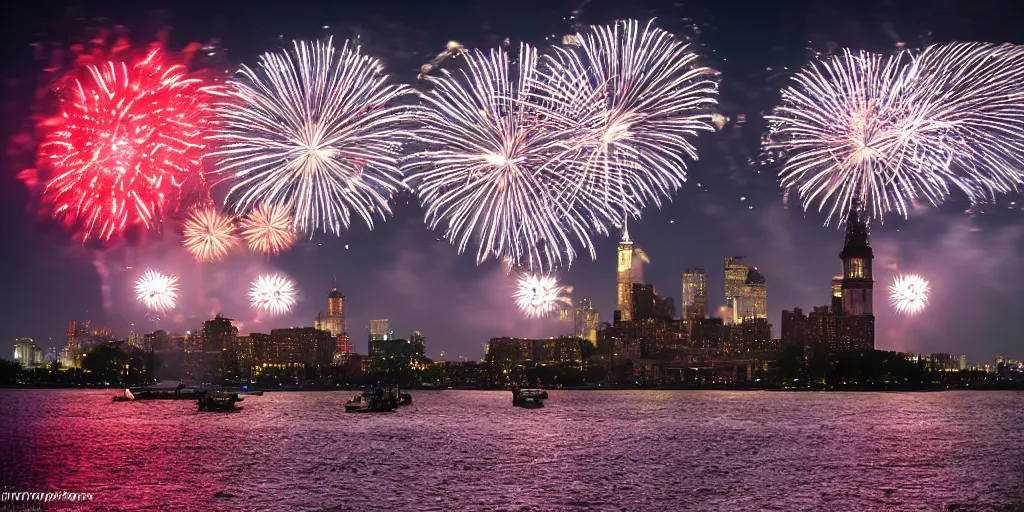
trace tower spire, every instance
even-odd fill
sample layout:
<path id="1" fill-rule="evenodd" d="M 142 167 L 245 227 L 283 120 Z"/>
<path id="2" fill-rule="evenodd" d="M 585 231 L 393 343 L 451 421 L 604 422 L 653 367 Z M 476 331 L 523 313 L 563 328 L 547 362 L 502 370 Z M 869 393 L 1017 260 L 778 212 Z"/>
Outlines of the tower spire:
<path id="1" fill-rule="evenodd" d="M 334 290 L 338 290 L 338 279 L 336 273 L 334 276 Z"/>
<path id="2" fill-rule="evenodd" d="M 630 243 L 631 241 L 628 230 L 628 216 L 624 216 L 623 230 L 621 242 L 626 243 Z"/>

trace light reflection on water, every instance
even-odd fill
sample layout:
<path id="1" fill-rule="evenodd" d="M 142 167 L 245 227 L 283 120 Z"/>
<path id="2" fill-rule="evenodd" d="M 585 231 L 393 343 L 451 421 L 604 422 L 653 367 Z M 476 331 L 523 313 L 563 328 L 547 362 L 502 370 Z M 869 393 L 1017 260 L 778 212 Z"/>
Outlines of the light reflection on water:
<path id="1" fill-rule="evenodd" d="M 983 509 L 1024 504 L 1024 392 L 868 393 L 800 393 L 685 391 L 551 391 L 544 410 L 513 409 L 509 392 L 464 391 L 414 392 L 414 405 L 387 415 L 343 414 L 343 404 L 351 392 L 275 393 L 246 398 L 244 411 L 234 414 L 197 413 L 193 401 L 111 403 L 112 391 L 46 390 L 0 390 L 0 486 L 9 490 L 89 492 L 96 510 L 318 510 L 323 508 L 425 510 L 480 509 L 519 510 L 579 509 L 598 510 L 858 510 L 877 509 L 942 510 L 956 503 Z"/>

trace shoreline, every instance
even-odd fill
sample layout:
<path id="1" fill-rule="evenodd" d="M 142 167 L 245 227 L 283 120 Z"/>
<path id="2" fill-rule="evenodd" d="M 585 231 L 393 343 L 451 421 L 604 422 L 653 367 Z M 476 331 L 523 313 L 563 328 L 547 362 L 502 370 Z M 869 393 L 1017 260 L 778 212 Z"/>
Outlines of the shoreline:
<path id="1" fill-rule="evenodd" d="M 1008 386 L 900 388 L 855 388 L 833 389 L 788 389 L 761 387 L 701 386 L 660 386 L 640 387 L 618 386 L 596 386 L 550 387 L 541 386 L 537 388 L 552 391 L 730 391 L 792 393 L 860 393 L 868 392 L 887 393 L 909 393 L 957 391 L 1024 391 L 1024 385 L 1010 385 Z M 256 392 L 275 393 L 302 392 L 358 392 L 367 388 L 352 387 L 336 388 L 315 387 L 303 388 L 251 388 L 246 390 L 225 386 L 220 390 L 248 394 Z M 93 390 L 114 391 L 126 389 L 145 389 L 149 386 L 66 386 L 44 385 L 16 385 L 12 386 L 0 386 L 0 390 L 11 389 L 36 390 Z M 426 391 L 430 392 L 451 391 L 484 391 L 509 392 L 509 389 L 497 388 L 463 387 L 433 388 L 412 386 L 400 388 L 409 391 Z"/>

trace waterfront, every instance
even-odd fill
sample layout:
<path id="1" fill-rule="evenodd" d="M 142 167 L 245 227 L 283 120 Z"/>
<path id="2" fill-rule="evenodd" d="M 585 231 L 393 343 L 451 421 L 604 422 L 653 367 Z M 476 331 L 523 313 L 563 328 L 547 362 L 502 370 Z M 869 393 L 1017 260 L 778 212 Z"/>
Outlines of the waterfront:
<path id="1" fill-rule="evenodd" d="M 414 392 L 414 404 L 389 415 L 354 415 L 341 412 L 350 393 L 272 393 L 244 400 L 245 411 L 235 414 L 201 414 L 191 401 L 111 403 L 112 390 L 0 390 L 0 476 L 4 490 L 91 492 L 93 510 L 297 510 L 340 509 L 451 510 L 456 509 L 555 510 L 818 510 L 943 510 L 955 504 L 983 510 L 1024 505 L 1024 392 L 861 393 L 800 393 L 701 391 L 553 391 L 544 410 L 511 408 L 509 392 L 469 391 Z"/>

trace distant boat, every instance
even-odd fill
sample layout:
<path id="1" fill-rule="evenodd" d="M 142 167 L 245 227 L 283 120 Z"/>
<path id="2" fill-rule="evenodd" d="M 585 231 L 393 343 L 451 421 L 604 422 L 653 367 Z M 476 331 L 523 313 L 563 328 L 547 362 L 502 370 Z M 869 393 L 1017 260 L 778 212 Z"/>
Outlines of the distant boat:
<path id="1" fill-rule="evenodd" d="M 124 395 L 114 395 L 113 401 L 163 400 L 196 399 L 199 395 L 199 390 L 192 388 L 188 388 L 183 384 L 179 384 L 173 388 L 159 388 L 145 387 L 147 388 L 125 389 Z"/>
<path id="2" fill-rule="evenodd" d="M 345 412 L 387 412 L 392 411 L 401 405 L 406 405 L 411 403 L 411 395 L 399 393 L 399 389 L 390 387 L 379 387 L 371 391 L 365 391 L 345 403 Z"/>
<path id="3" fill-rule="evenodd" d="M 543 400 L 547 399 L 548 395 L 546 391 L 534 389 L 523 389 L 513 388 L 513 406 L 527 408 L 540 408 L 544 406 Z"/>
<path id="4" fill-rule="evenodd" d="M 236 393 L 228 393 L 201 391 L 198 395 L 197 405 L 199 411 L 206 412 L 234 412 L 244 409 L 235 405 L 236 403 L 245 400 Z"/>

